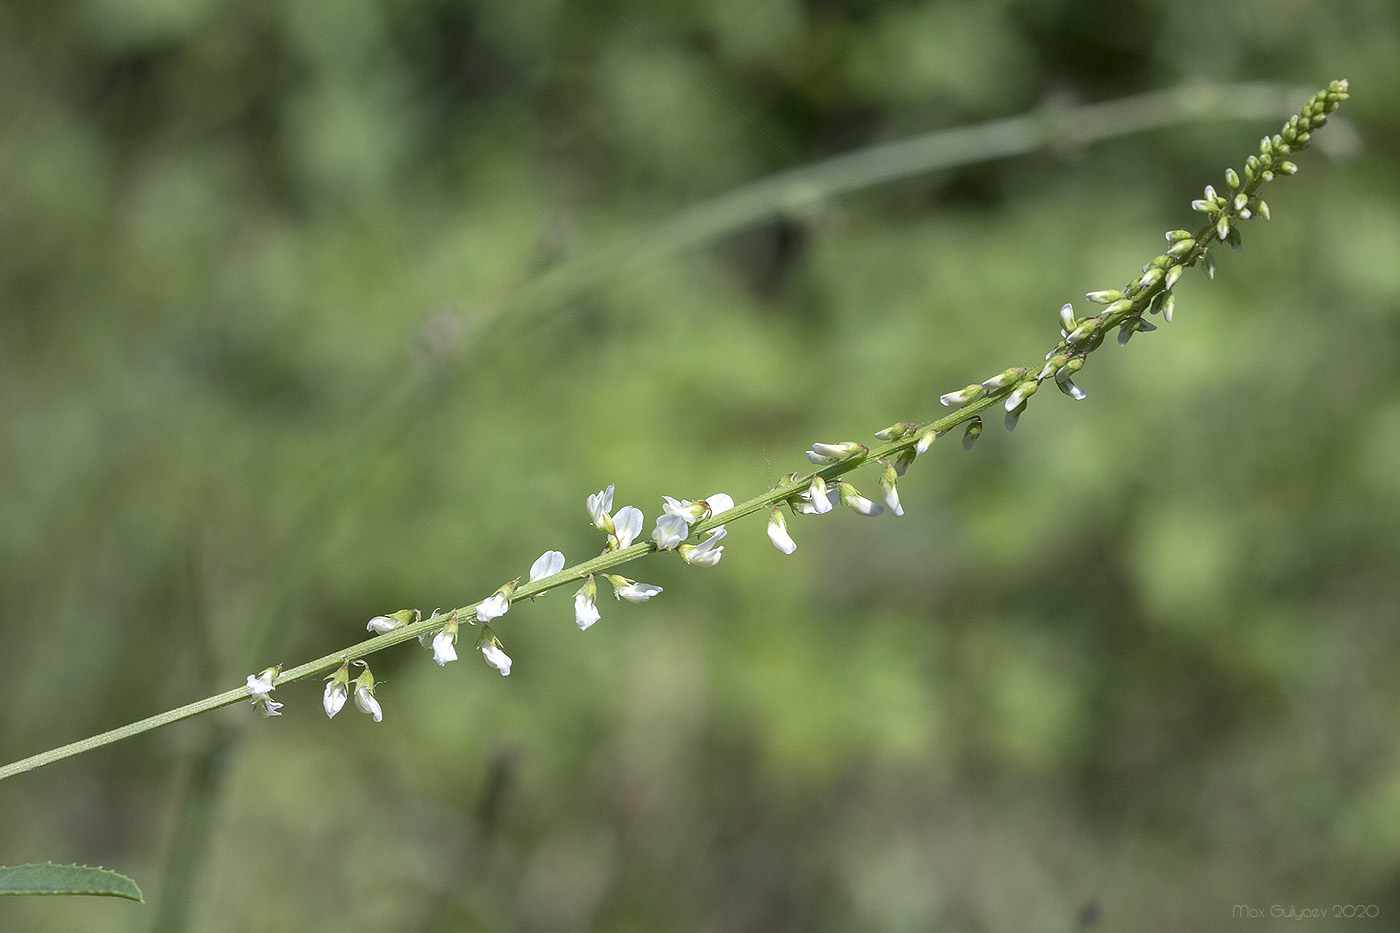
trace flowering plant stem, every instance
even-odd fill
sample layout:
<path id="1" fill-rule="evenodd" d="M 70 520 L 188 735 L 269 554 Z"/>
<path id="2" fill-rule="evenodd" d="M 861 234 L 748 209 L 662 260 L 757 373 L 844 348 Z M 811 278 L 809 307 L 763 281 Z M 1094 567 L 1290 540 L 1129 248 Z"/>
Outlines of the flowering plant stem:
<path id="1" fill-rule="evenodd" d="M 887 474 L 881 485 L 893 488 L 893 474 L 900 473 L 938 437 L 961 425 L 969 426 L 964 446 L 970 446 L 980 431 L 982 413 L 999 404 L 1007 411 L 1007 428 L 1012 428 L 1036 389 L 1049 378 L 1074 399 L 1084 395 L 1072 378 L 1111 329 L 1118 328 L 1120 345 L 1135 333 L 1156 330 L 1143 316 L 1158 313 L 1170 321 L 1174 287 L 1183 270 L 1201 264 L 1213 276 L 1212 248 L 1221 242 L 1239 248 L 1239 223 L 1256 215 L 1268 217 L 1268 208 L 1256 192 L 1277 174 L 1291 174 L 1297 169 L 1286 157 L 1307 145 L 1310 135 L 1347 96 L 1347 82 L 1335 81 L 1317 95 L 1274 136 L 1263 139 L 1258 156 L 1249 156 L 1242 177 L 1232 169 L 1227 174 L 1228 195 L 1217 194 L 1210 186 L 1192 208 L 1206 215 L 1206 223 L 1198 230 L 1168 233 L 1169 248 L 1121 290 L 1090 292 L 1088 301 L 1107 306 L 1097 316 L 1077 319 L 1068 304 L 1060 310 L 1061 340 L 1047 353 L 1044 367 L 1017 367 L 942 397 L 943 404 L 959 406 L 944 417 L 919 424 L 900 423 L 877 434 L 886 442 L 871 449 L 856 443 L 817 444 L 807 456 L 819 467 L 803 474 L 791 474 L 760 495 L 689 523 L 688 538 L 702 535 L 755 512 L 815 500 L 822 485 L 873 461 L 886 463 Z M 513 582 L 488 599 L 424 617 L 408 610 L 398 614 L 404 622 L 346 648 L 289 669 L 270 668 L 241 687 L 0 767 L 0 780 L 249 698 L 267 715 L 276 715 L 277 704 L 266 699 L 272 687 L 325 674 L 395 645 L 465 623 L 481 625 L 504 612 L 482 613 L 483 606 L 494 601 L 501 606 L 598 575 L 661 549 L 653 540 L 632 544 L 630 535 L 622 545 L 591 559 L 518 585 Z M 611 488 L 601 514 L 611 532 Z M 368 685 L 372 703 L 373 678 L 365 671 L 360 680 Z"/>

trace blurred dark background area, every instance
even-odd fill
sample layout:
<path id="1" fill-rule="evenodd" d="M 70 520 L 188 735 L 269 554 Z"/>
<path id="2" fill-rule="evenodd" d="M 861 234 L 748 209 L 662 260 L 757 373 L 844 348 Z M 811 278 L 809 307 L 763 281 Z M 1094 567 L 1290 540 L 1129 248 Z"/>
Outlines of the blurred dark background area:
<path id="1" fill-rule="evenodd" d="M 1088 3 L 735 0 L 222 2 L 215 0 L 86 0 L 74 4 L 8 3 L 0 11 L 0 649 L 5 675 L 0 760 L 10 761 L 230 688 L 270 664 L 294 665 L 359 641 L 371 615 L 474 603 L 554 547 L 575 563 L 602 548 L 583 501 L 610 482 L 653 523 L 663 497 L 753 496 L 796 469 L 812 441 L 862 440 L 891 422 L 937 417 L 939 394 L 1038 358 L 1056 340 L 1060 304 L 1129 281 L 1172 229 L 1198 223 L 1188 204 L 1332 78 L 1350 78 L 1354 98 L 1265 195 L 1274 218 L 1244 226 L 1244 250 L 1182 280 L 1173 324 L 1091 358 L 1082 402 L 1039 393 L 1013 436 L 994 419 L 972 453 L 941 439 L 900 482 L 906 515 L 793 517 L 794 555 L 774 551 L 757 516 L 735 523 L 713 570 L 655 556 L 623 570 L 666 591 L 644 607 L 600 598 L 603 619 L 585 634 L 574 627 L 568 589 L 516 607 L 494 627 L 516 664 L 504 680 L 462 638 L 460 661 L 441 669 L 413 643 L 372 657 L 384 723 L 349 709 L 327 722 L 316 681 L 280 687 L 284 716 L 263 722 L 243 704 L 0 783 L 0 860 L 97 863 L 137 878 L 149 903 L 43 898 L 0 902 L 3 929 L 704 930 L 1196 930 L 1233 926 L 1294 929 L 1271 908 L 1370 905 L 1383 926 L 1400 912 L 1400 591 L 1394 535 L 1400 516 L 1400 12 L 1384 0 Z M 1276 114 L 1223 117 L 965 165 L 852 192 L 802 191 L 785 209 L 682 248 L 626 255 L 677 212 L 769 175 L 923 133 L 1163 89 L 1263 81 L 1298 90 Z M 853 476 L 873 498 L 877 471 Z"/>

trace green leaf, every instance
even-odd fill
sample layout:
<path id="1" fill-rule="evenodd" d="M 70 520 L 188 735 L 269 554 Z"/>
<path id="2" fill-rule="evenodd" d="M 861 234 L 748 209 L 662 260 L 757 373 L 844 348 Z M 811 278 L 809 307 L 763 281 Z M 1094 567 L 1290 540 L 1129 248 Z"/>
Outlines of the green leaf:
<path id="1" fill-rule="evenodd" d="M 90 895 L 122 897 L 144 902 L 142 892 L 132 879 L 112 871 L 84 866 L 43 863 L 8 867 L 0 865 L 0 895 L 33 894 L 62 895 Z"/>

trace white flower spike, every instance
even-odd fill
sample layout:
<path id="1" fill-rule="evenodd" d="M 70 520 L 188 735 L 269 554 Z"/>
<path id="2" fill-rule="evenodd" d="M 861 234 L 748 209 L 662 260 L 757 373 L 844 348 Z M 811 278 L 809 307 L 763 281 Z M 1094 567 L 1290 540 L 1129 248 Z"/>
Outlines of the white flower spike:
<path id="1" fill-rule="evenodd" d="M 679 549 L 680 555 L 690 564 L 702 567 L 711 567 L 717 564 L 722 556 L 723 546 L 717 544 L 727 533 L 723 527 L 714 531 L 710 538 L 698 545 L 682 545 Z"/>
<path id="2" fill-rule="evenodd" d="M 273 682 L 280 670 L 280 665 L 266 669 L 257 675 L 249 675 L 246 681 L 252 704 L 265 719 L 282 715 L 279 711 L 283 704 L 272 700 L 270 695 L 274 688 Z"/>
<path id="3" fill-rule="evenodd" d="M 770 514 L 770 519 L 767 530 L 768 536 L 775 547 L 785 554 L 792 554 L 796 548 L 796 543 L 787 531 L 785 519 L 779 508 L 773 507 Z"/>
<path id="4" fill-rule="evenodd" d="M 600 613 L 595 604 L 596 594 L 596 583 L 594 577 L 590 575 L 585 584 L 575 595 L 574 599 L 576 623 L 581 631 L 585 631 L 600 619 Z"/>
<path id="5" fill-rule="evenodd" d="M 555 550 L 550 550 L 541 555 L 534 563 L 531 568 L 528 582 L 532 583 L 555 574 L 562 570 L 566 561 L 562 552 Z"/>
<path id="6" fill-rule="evenodd" d="M 347 660 L 337 671 L 328 677 L 323 699 L 323 708 L 329 719 L 333 718 L 343 707 L 348 697 L 349 665 Z"/>

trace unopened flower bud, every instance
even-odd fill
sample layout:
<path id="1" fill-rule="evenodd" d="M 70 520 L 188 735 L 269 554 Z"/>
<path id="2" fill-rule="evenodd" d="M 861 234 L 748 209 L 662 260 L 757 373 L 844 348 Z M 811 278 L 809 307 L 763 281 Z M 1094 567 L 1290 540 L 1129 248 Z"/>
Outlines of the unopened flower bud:
<path id="1" fill-rule="evenodd" d="M 990 392 L 998 390 L 1014 382 L 1024 376 L 1026 372 L 1026 367 L 1012 367 L 986 380 L 981 384 L 983 388 Z"/>
<path id="2" fill-rule="evenodd" d="M 1008 397 L 1005 402 L 1004 409 L 1009 412 L 1026 401 L 1035 393 L 1038 388 L 1038 382 L 1034 381 L 1028 381 L 1018 386 Z"/>
<path id="3" fill-rule="evenodd" d="M 909 422 L 900 422 L 875 433 L 875 438 L 883 440 L 895 440 L 906 436 L 916 429 L 917 425 Z"/>
<path id="4" fill-rule="evenodd" d="M 852 442 L 844 442 L 836 444 L 814 443 L 806 455 L 810 462 L 817 465 L 826 465 L 844 460 L 868 452 L 868 448 L 864 445 Z"/>
<path id="5" fill-rule="evenodd" d="M 981 396 L 985 391 L 981 384 L 972 384 L 962 389 L 942 395 L 939 399 L 940 403 L 945 406 L 958 406 L 966 404 Z"/>
<path id="6" fill-rule="evenodd" d="M 1073 330 L 1076 325 L 1072 304 L 1066 302 L 1061 308 L 1059 312 L 1059 319 L 1062 330 L 1067 333 Z"/>
<path id="7" fill-rule="evenodd" d="M 853 485 L 845 481 L 840 481 L 837 485 L 842 503 L 862 515 L 874 517 L 883 512 L 883 507 L 860 495 Z"/>
<path id="8" fill-rule="evenodd" d="M 964 435 L 962 441 L 962 447 L 964 451 L 969 451 L 973 450 L 976 442 L 983 430 L 983 422 L 980 416 L 970 419 L 965 428 Z"/>

